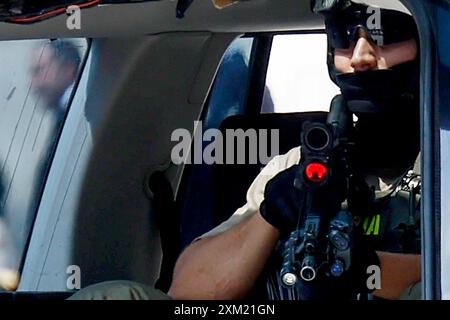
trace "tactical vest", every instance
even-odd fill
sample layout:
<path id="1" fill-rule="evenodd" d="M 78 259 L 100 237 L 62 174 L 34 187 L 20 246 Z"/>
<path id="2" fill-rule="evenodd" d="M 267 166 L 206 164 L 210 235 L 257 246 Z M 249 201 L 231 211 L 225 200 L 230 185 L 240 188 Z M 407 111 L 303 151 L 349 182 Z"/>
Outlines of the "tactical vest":
<path id="1" fill-rule="evenodd" d="M 421 248 L 420 233 L 420 188 L 421 184 L 420 171 L 420 164 L 417 160 L 414 169 L 410 171 L 406 174 L 392 193 L 374 204 L 365 217 L 361 218 L 356 222 L 361 226 L 364 233 L 375 250 L 399 253 L 407 253 L 420 254 Z"/>

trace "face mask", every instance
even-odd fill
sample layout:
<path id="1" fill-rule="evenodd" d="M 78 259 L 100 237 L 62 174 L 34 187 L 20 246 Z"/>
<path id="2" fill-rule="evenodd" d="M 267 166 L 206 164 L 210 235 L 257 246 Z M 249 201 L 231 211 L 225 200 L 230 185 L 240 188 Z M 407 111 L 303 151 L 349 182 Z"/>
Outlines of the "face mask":
<path id="1" fill-rule="evenodd" d="M 349 109 L 358 116 L 365 113 L 372 114 L 378 113 L 386 115 L 410 111 L 410 105 L 416 102 L 419 90 L 418 85 L 419 81 L 418 76 L 418 66 L 416 62 L 408 62 L 390 69 L 384 70 L 375 70 L 336 75 L 336 82 L 347 101 Z"/>

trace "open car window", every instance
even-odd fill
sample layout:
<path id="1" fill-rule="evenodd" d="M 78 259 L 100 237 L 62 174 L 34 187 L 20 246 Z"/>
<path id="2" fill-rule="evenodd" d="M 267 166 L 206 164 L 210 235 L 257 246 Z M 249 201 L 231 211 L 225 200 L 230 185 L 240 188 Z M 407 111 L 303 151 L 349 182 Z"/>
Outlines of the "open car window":
<path id="1" fill-rule="evenodd" d="M 263 113 L 280 113 L 314 111 L 328 111 L 330 102 L 335 95 L 339 93 L 339 88 L 330 80 L 326 64 L 326 52 L 327 42 L 325 33 L 317 34 L 287 34 L 274 36 L 269 61 L 266 78 L 266 83 L 261 111 Z"/>

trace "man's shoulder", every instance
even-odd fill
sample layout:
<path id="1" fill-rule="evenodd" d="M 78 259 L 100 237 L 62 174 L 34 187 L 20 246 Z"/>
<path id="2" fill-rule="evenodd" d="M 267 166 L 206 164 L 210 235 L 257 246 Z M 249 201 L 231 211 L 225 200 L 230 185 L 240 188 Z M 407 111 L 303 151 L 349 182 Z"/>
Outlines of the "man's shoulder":
<path id="1" fill-rule="evenodd" d="M 230 229 L 234 226 L 242 222 L 256 213 L 259 209 L 259 207 L 264 198 L 264 192 L 265 186 L 269 180 L 282 171 L 296 164 L 300 161 L 300 147 L 296 147 L 284 154 L 278 155 L 271 159 L 252 183 L 247 192 L 245 205 L 237 209 L 231 217 L 215 228 L 193 241 L 195 241 L 199 239 L 218 235 Z"/>
<path id="2" fill-rule="evenodd" d="M 290 167 L 299 163 L 301 155 L 301 150 L 300 146 L 293 148 L 287 152 L 287 153 L 275 156 L 266 166 L 260 173 L 264 175 L 268 175 L 272 176 Z"/>

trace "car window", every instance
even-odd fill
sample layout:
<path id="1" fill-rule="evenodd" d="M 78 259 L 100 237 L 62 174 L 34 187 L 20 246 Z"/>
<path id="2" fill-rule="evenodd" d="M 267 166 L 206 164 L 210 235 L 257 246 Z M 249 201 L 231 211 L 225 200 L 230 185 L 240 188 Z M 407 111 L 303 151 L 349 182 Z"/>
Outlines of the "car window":
<path id="1" fill-rule="evenodd" d="M 312 111 L 328 111 L 330 103 L 333 97 L 340 92 L 338 87 L 330 80 L 326 64 L 327 41 L 325 34 L 319 33 L 311 34 L 285 34 L 275 35 L 273 38 L 267 70 L 261 109 L 261 113 L 282 113 Z M 251 74 L 249 62 L 252 51 L 253 37 L 244 37 L 234 41 L 227 50 L 218 71 L 210 96 L 204 123 L 204 128 L 217 128 L 225 118 L 232 115 L 245 113 Z M 316 54 L 320 51 L 324 54 Z"/>
<path id="2" fill-rule="evenodd" d="M 0 42 L 0 53 L 2 77 L 0 83 L 0 289 L 11 290 L 16 288 L 20 268 L 37 210 L 53 155 L 77 80 L 81 64 L 87 49 L 87 41 L 83 39 L 62 39 L 60 40 L 28 40 Z"/>
<path id="3" fill-rule="evenodd" d="M 274 36 L 269 61 L 266 79 L 266 84 L 261 111 L 263 113 L 280 113 L 314 111 L 328 111 L 330 102 L 335 95 L 339 93 L 338 87 L 330 80 L 326 64 L 327 41 L 325 34 L 285 34 Z"/>
<path id="4" fill-rule="evenodd" d="M 214 84 L 209 99 L 204 125 L 205 128 L 218 128 L 223 119 L 229 116 L 243 113 L 247 100 L 247 96 L 250 78 L 250 69 L 249 62 L 254 38 L 248 37 L 243 38 L 239 38 L 233 41 L 225 53 L 215 79 Z"/>

